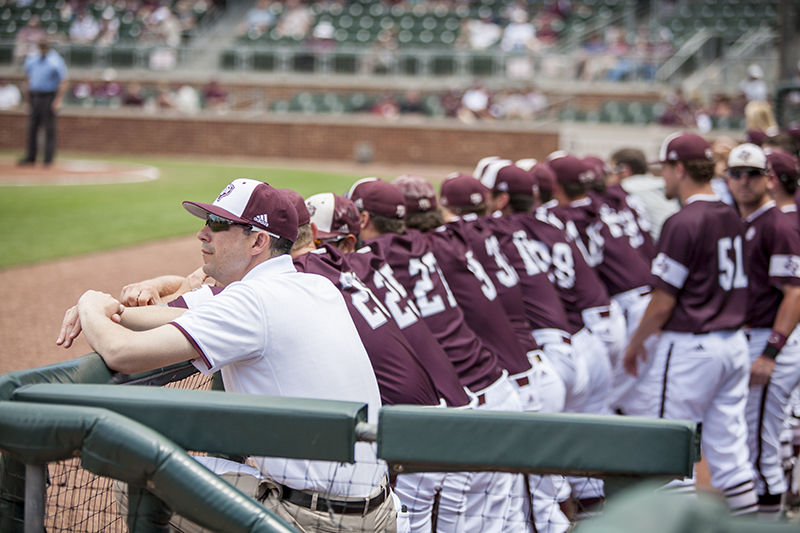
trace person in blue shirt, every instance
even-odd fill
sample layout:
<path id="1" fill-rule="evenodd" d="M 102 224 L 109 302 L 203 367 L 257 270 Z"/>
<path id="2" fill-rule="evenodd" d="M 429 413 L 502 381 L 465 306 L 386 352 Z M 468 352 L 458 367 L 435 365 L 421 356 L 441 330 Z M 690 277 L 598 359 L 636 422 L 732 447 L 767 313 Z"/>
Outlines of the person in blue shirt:
<path id="1" fill-rule="evenodd" d="M 55 129 L 55 113 L 60 107 L 63 90 L 66 84 L 67 70 L 64 60 L 56 51 L 51 48 L 48 39 L 43 39 L 38 44 L 39 52 L 29 55 L 24 62 L 24 66 L 28 80 L 30 111 L 28 129 L 27 151 L 25 157 L 18 162 L 24 165 L 34 164 L 37 156 L 37 136 L 39 128 L 43 127 L 45 131 L 44 164 L 48 165 L 52 163 L 55 151 L 56 136 Z"/>

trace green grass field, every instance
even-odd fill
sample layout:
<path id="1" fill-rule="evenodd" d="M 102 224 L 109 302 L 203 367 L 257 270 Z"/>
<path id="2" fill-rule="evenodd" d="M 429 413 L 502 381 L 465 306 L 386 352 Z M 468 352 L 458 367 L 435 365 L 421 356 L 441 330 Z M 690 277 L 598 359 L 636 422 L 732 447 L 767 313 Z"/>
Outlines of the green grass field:
<path id="1" fill-rule="evenodd" d="M 3 230 L 0 268 L 112 248 L 170 237 L 191 234 L 199 229 L 201 222 L 181 208 L 181 201 L 189 199 L 210 202 L 231 179 L 238 177 L 262 179 L 277 187 L 292 188 L 304 196 L 324 191 L 342 192 L 351 185 L 356 176 L 301 170 L 259 167 L 248 164 L 200 161 L 183 158 L 92 157 L 83 155 L 60 154 L 61 159 L 92 159 L 154 166 L 160 170 L 161 178 L 150 182 L 104 185 L 52 186 L 0 186 L 0 226 Z M 4 158 L 11 158 L 12 154 L 0 154 Z"/>

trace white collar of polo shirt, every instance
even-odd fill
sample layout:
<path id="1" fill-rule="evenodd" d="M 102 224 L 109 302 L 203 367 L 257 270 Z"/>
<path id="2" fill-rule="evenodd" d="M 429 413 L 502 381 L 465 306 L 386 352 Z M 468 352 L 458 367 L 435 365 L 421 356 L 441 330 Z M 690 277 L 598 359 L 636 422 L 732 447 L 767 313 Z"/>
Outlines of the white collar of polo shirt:
<path id="1" fill-rule="evenodd" d="M 283 254 L 279 256 L 271 258 L 257 265 L 247 272 L 241 281 L 244 281 L 254 276 L 262 274 L 278 274 L 296 272 L 296 269 L 294 268 L 293 261 L 289 254 Z"/>

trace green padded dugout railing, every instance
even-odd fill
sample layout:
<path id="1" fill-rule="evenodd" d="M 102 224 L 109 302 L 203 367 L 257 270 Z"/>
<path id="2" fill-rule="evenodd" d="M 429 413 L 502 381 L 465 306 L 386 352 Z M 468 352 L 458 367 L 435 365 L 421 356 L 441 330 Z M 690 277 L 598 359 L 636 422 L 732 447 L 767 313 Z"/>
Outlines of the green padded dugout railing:
<path id="1" fill-rule="evenodd" d="M 691 422 L 625 417 L 570 414 L 520 413 L 436 409 L 407 406 L 386 406 L 380 411 L 378 429 L 378 455 L 391 464 L 396 471 L 455 470 L 487 470 L 596 476 L 669 477 L 691 476 L 694 462 L 701 460 L 699 424 Z"/>
<path id="2" fill-rule="evenodd" d="M 112 385 L 40 384 L 19 387 L 12 394 L 12 400 L 17 401 L 106 408 L 144 424 L 187 449 L 206 452 L 324 460 L 353 463 L 357 424 L 367 421 L 367 404 L 288 398 L 281 398 L 225 392 L 146 387 L 123 387 Z"/>
<path id="3" fill-rule="evenodd" d="M 0 402 L 0 450 L 11 458 L 27 464 L 40 464 L 79 456 L 83 468 L 100 475 L 115 478 L 137 487 L 144 487 L 180 515 L 215 531 L 288 533 L 295 531 L 253 499 L 245 495 L 206 469 L 185 453 L 181 448 L 150 428 L 104 409 L 70 406 L 36 404 L 21 402 Z M 131 528 L 136 531 L 169 531 L 153 524 L 145 529 Z"/>

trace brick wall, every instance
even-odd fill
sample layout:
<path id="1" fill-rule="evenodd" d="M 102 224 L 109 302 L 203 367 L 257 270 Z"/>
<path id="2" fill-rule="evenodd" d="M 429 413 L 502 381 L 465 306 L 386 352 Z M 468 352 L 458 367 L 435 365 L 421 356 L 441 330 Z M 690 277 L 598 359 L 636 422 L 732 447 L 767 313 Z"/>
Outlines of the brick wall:
<path id="1" fill-rule="evenodd" d="M 371 154 L 375 162 L 454 165 L 472 164 L 477 158 L 487 155 L 498 155 L 514 159 L 530 157 L 541 158 L 558 148 L 558 132 L 553 129 L 521 128 L 511 129 L 506 125 L 496 123 L 468 126 L 449 120 L 422 123 L 418 121 L 401 121 L 390 123 L 371 117 L 267 117 L 257 120 L 247 117 L 208 115 L 189 117 L 174 115 L 150 115 L 123 109 L 119 110 L 65 110 L 58 119 L 58 149 L 69 151 L 127 154 L 190 154 L 347 160 L 354 160 L 358 149 Z M 18 112 L 1 112 L 0 117 L 0 150 L 24 150 L 27 116 Z"/>

